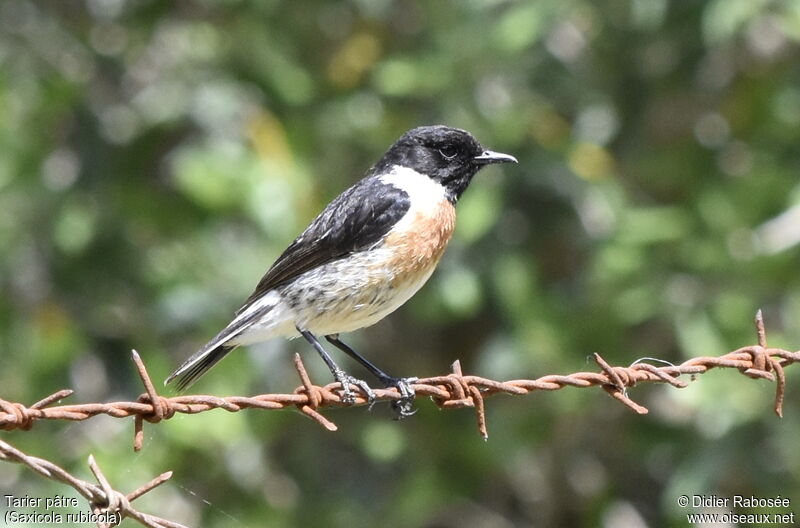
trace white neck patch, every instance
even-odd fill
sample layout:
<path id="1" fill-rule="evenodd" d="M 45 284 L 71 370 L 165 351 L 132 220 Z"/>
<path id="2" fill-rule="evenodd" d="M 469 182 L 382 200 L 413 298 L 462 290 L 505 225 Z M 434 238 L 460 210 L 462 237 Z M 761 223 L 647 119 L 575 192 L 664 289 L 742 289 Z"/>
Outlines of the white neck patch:
<path id="1" fill-rule="evenodd" d="M 380 177 L 381 181 L 404 191 L 409 195 L 412 210 L 432 214 L 441 206 L 441 202 L 447 199 L 445 187 L 428 176 L 407 167 L 394 165 L 391 172 Z"/>

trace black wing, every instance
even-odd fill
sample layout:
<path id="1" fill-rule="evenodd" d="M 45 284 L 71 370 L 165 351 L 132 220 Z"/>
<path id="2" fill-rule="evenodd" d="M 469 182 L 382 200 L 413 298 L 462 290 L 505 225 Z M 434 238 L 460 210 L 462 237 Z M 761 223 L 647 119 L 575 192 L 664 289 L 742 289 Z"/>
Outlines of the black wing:
<path id="1" fill-rule="evenodd" d="M 409 196 L 405 191 L 381 181 L 378 176 L 370 176 L 363 179 L 335 198 L 291 245 L 286 249 L 262 278 L 253 293 L 240 308 L 240 312 L 268 291 L 289 281 L 309 270 L 367 248 L 379 241 L 410 208 Z"/>

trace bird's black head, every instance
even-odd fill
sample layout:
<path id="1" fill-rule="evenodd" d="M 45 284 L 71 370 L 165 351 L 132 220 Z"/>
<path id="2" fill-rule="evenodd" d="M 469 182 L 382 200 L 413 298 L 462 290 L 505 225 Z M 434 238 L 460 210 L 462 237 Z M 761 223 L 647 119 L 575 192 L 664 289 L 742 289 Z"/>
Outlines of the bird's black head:
<path id="1" fill-rule="evenodd" d="M 478 170 L 487 164 L 511 162 L 518 162 L 513 156 L 484 149 L 472 135 L 466 131 L 441 125 L 419 127 L 408 131 L 394 143 L 372 170 L 373 174 L 390 171 L 396 165 L 406 167 L 428 176 L 445 187 L 449 200 L 455 203 L 467 187 Z"/>

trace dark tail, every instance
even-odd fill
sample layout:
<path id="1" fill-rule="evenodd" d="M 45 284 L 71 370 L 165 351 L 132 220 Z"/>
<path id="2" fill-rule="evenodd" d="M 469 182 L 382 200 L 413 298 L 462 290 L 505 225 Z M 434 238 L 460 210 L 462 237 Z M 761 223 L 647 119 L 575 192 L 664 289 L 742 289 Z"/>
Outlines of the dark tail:
<path id="1" fill-rule="evenodd" d="M 232 350 L 237 346 L 221 344 L 211 348 L 205 347 L 197 352 L 187 360 L 174 372 L 166 379 L 165 384 L 168 384 L 177 378 L 177 389 L 182 391 L 187 388 Z"/>
<path id="2" fill-rule="evenodd" d="M 166 379 L 165 384 L 169 383 L 178 378 L 177 389 L 182 390 L 188 387 L 238 345 L 228 344 L 247 329 L 273 307 L 272 305 L 256 306 L 256 309 L 240 310 L 239 315 L 213 338 L 187 360 Z"/>

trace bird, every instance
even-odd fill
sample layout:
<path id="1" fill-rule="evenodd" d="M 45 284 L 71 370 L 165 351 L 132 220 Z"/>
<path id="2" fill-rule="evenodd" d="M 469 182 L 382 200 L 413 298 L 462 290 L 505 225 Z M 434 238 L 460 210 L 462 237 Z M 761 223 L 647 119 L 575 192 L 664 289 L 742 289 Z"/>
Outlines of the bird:
<path id="1" fill-rule="evenodd" d="M 392 404 L 401 418 L 412 413 L 413 391 L 410 384 L 416 378 L 398 378 L 389 375 L 341 340 L 339 335 L 373 325 L 400 307 L 424 285 L 437 266 L 454 231 L 456 218 L 455 206 L 479 170 L 490 164 L 517 163 L 515 156 L 485 149 L 468 131 L 443 125 L 416 127 L 404 133 L 366 173 L 364 177 L 330 202 L 324 209 L 275 261 L 229 323 L 212 339 L 184 362 L 166 379 L 165 385 L 177 379 L 178 390 L 184 390 L 234 349 L 277 337 L 294 338 L 302 336 L 319 354 L 341 386 L 341 400 L 346 403 L 356 402 L 351 386 L 360 387 L 372 403 L 376 397 L 367 383 L 348 374 L 337 365 L 319 340 L 320 336 L 365 367 L 386 387 L 396 387 L 402 397 Z"/>

